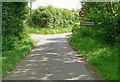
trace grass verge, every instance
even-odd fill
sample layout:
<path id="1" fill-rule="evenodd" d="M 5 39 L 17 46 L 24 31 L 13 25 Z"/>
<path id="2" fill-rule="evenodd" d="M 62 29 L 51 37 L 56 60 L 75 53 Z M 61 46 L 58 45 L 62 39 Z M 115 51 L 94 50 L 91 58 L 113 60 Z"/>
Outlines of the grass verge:
<path id="1" fill-rule="evenodd" d="M 81 56 L 85 57 L 88 62 L 96 68 L 98 72 L 103 78 L 103 79 L 108 80 L 118 80 L 118 52 L 117 48 L 118 50 L 117 46 L 114 46 L 106 45 L 94 39 L 92 39 L 89 37 L 81 37 L 83 36 L 78 33 L 77 33 L 75 34 L 74 34 L 69 38 L 69 42 L 73 47 Z"/>
<path id="2" fill-rule="evenodd" d="M 37 26 L 34 25 L 30 26 L 26 25 L 28 24 L 24 24 L 25 27 L 28 32 L 30 33 L 43 34 L 55 34 L 64 33 L 71 32 L 72 28 L 73 27 L 63 28 L 41 28 Z"/>
<path id="3" fill-rule="evenodd" d="M 28 54 L 33 46 L 34 43 L 32 41 L 32 44 L 27 44 L 21 47 L 17 50 L 14 50 L 2 52 L 2 56 L 3 54 L 2 59 L 2 78 L 4 78 L 11 70 L 15 68 L 15 67 L 20 61 L 21 60 L 27 55 L 28 55 Z"/>

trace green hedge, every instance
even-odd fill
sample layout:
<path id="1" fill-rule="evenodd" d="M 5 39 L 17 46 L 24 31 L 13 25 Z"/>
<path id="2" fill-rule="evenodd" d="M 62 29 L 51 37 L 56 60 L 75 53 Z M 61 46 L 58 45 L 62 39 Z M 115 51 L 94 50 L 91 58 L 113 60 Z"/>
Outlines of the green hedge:
<path id="1" fill-rule="evenodd" d="M 32 17 L 33 21 L 33 25 L 34 24 L 42 28 L 61 28 L 72 27 L 70 26 L 74 24 L 74 23 L 79 21 L 79 15 L 78 17 L 77 12 L 73 12 L 69 10 L 65 9 L 54 8 L 51 6 L 43 7 L 41 6 L 39 7 L 33 11 Z"/>
<path id="2" fill-rule="evenodd" d="M 11 3 L 7 2 L 3 2 L 5 3 L 2 3 L 2 51 L 4 51 L 18 48 L 19 46 L 24 44 L 30 41 L 27 39 L 30 39 L 26 37 L 28 37 L 26 32 L 25 31 L 25 30 L 22 24 L 23 24 L 23 20 L 27 17 L 27 11 L 28 13 L 27 9 L 27 5 L 26 7 L 27 3 L 26 2 L 22 3 L 23 2 L 15 2 Z"/>
<path id="3" fill-rule="evenodd" d="M 119 24 L 120 20 L 120 11 L 119 7 L 120 9 L 120 4 L 119 4 L 120 2 L 116 3 L 118 2 L 114 3 L 112 3 L 113 14 L 107 7 L 108 6 L 109 8 L 108 3 L 85 3 L 83 6 L 84 9 L 85 7 L 87 14 L 84 21 L 91 21 L 95 23 L 94 27 L 93 25 L 92 28 L 92 32 L 91 36 L 94 37 L 95 37 L 105 43 L 113 44 L 120 41 L 120 34 L 119 36 L 120 30 L 120 22 Z"/>

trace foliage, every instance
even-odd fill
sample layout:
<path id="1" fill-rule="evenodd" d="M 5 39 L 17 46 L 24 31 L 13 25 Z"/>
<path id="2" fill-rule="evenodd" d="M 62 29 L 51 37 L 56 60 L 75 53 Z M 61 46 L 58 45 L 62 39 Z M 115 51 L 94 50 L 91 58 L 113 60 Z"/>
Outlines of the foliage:
<path id="1" fill-rule="evenodd" d="M 2 28 L 3 34 L 1 35 L 5 36 L 9 35 L 14 36 L 20 36 L 20 33 L 25 29 L 20 27 L 22 27 L 23 18 L 24 19 L 25 18 L 25 14 L 23 13 L 25 13 L 24 8 L 25 10 L 25 6 L 23 6 L 27 4 L 25 3 L 20 4 L 22 3 L 3 3 L 2 8 L 2 16 L 3 14 L 2 21 Z M 17 8 L 19 9 L 16 9 Z"/>
<path id="2" fill-rule="evenodd" d="M 91 28 L 93 29 L 92 32 L 91 36 L 96 38 L 106 43 L 113 44 L 119 41 L 120 41 L 120 35 L 118 34 L 120 31 L 120 27 L 119 29 L 120 23 L 119 25 L 120 19 L 120 14 L 119 16 L 120 8 L 119 10 L 120 4 L 116 2 L 117 3 L 112 3 L 112 9 L 114 10 L 110 11 L 108 7 L 109 7 L 109 4 L 107 3 L 99 3 L 95 2 L 97 3 L 85 3 L 83 6 L 84 9 L 85 7 L 87 14 L 87 16 L 86 16 L 84 21 L 90 21 L 95 22 L 95 25 Z"/>
<path id="3" fill-rule="evenodd" d="M 25 27 L 28 32 L 30 33 L 43 34 L 55 34 L 62 33 L 71 32 L 72 27 L 71 29 L 71 27 L 67 28 L 61 28 L 63 29 L 59 28 L 39 28 L 39 26 L 33 25 L 29 26 L 26 24 L 24 24 Z"/>
<path id="4" fill-rule="evenodd" d="M 2 20 L 2 51 L 12 50 L 13 49 L 17 49 L 18 47 L 23 45 L 27 43 L 29 44 L 30 43 L 29 38 L 26 37 L 28 37 L 27 33 L 26 33 L 24 28 L 22 24 L 24 19 L 26 18 L 27 14 L 28 10 L 27 12 L 27 6 L 26 8 L 27 3 L 25 1 L 24 3 L 18 2 L 11 3 L 7 2 L 6 2 L 2 4 L 2 17 L 3 15 Z"/>
<path id="5" fill-rule="evenodd" d="M 2 77 L 4 78 L 11 70 L 15 68 L 16 64 L 18 64 L 22 58 L 23 59 L 27 54 L 28 56 L 28 54 L 33 46 L 33 44 L 28 44 L 26 45 L 25 45 L 21 47 L 17 50 L 4 51 L 2 54 L 3 54 L 2 61 L 3 65 L 2 63 Z"/>
<path id="6" fill-rule="evenodd" d="M 51 6 L 43 7 L 41 6 L 39 7 L 33 11 L 32 17 L 33 21 L 33 24 L 40 27 L 45 28 L 62 28 L 71 27 L 71 25 L 80 20 L 79 19 L 79 18 L 77 14 L 75 13 L 77 12 L 73 12 L 69 10 L 65 9 L 54 8 Z"/>
<path id="7" fill-rule="evenodd" d="M 72 28 L 72 32 L 74 33 L 79 32 L 80 28 L 80 23 L 75 23 L 73 27 Z"/>
<path id="8" fill-rule="evenodd" d="M 27 4 L 25 1 L 24 3 L 18 2 L 12 2 L 14 3 L 4 2 L 6 3 L 2 3 L 2 52 L 3 50 L 2 55 L 2 77 L 6 76 L 14 67 L 15 69 L 16 64 L 20 62 L 21 59 L 27 55 L 30 51 L 30 50 L 34 43 L 33 42 L 29 37 L 27 32 L 24 27 L 23 24 L 24 19 L 28 18 L 27 17 L 28 7 L 26 6 Z"/>
<path id="9" fill-rule="evenodd" d="M 93 66 L 97 68 L 97 70 L 102 76 L 104 78 L 107 80 L 118 80 L 119 77 L 118 72 L 118 67 L 119 65 L 118 60 L 120 45 L 119 47 L 120 37 L 119 33 L 120 31 L 120 11 L 120 2 L 118 3 L 112 3 L 111 6 L 112 4 L 111 9 L 109 3 L 100 3 L 96 2 L 92 3 L 93 2 L 89 3 L 85 2 L 87 3 L 82 4 L 82 6 L 86 11 L 86 16 L 81 21 L 89 22 L 93 22 L 96 24 L 93 26 L 81 26 L 79 31 L 73 32 L 73 34 L 70 38 L 69 41 L 72 46 L 77 50 L 79 54 L 87 59 Z"/>
<path id="10" fill-rule="evenodd" d="M 72 45 L 75 50 L 77 50 L 77 52 L 93 65 L 96 69 L 99 75 L 103 77 L 103 79 L 110 80 L 118 80 L 118 52 L 117 52 L 118 50 L 117 46 L 109 46 L 104 44 L 97 40 L 92 38 L 89 36 L 83 36 L 82 33 L 78 32 L 80 33 L 76 33 L 72 35 L 69 39 L 70 44 Z"/>

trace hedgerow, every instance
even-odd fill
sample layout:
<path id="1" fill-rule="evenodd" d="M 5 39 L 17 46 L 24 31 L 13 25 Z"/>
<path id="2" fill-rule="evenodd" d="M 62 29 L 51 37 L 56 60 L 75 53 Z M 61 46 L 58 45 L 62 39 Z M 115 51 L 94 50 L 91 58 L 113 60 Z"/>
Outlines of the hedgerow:
<path id="1" fill-rule="evenodd" d="M 4 51 L 16 49 L 20 46 L 30 42 L 30 41 L 26 32 L 25 31 L 23 24 L 23 20 L 26 18 L 27 14 L 28 11 L 26 5 L 28 4 L 24 2 L 25 3 L 18 2 L 8 3 L 10 2 L 5 2 L 3 3 L 2 4 L 2 51 Z"/>
<path id="2" fill-rule="evenodd" d="M 73 12 L 69 10 L 65 9 L 54 8 L 51 6 L 43 7 L 41 6 L 39 7 L 33 11 L 32 17 L 33 21 L 33 24 L 42 28 L 64 28 L 72 26 L 74 23 L 79 21 L 79 18 L 77 14 L 75 13 L 77 12 Z"/>
<path id="3" fill-rule="evenodd" d="M 92 26 L 80 26 L 74 25 L 72 30 L 73 34 L 69 39 L 69 41 L 73 48 L 82 56 L 92 65 L 96 68 L 98 73 L 102 76 L 103 79 L 108 80 L 119 80 L 120 76 L 118 72 L 119 70 L 119 59 L 120 45 L 120 8 L 120 2 L 116 3 L 115 2 L 113 3 L 109 2 L 103 3 L 93 2 L 87 3 L 89 2 L 85 2 L 82 6 L 86 11 L 86 16 L 82 18 L 81 22 L 94 22 L 94 25 Z"/>
<path id="4" fill-rule="evenodd" d="M 112 4 L 111 6 L 111 10 L 108 8 L 110 4 L 106 3 L 85 3 L 83 6 L 84 9 L 86 10 L 87 14 L 84 21 L 94 22 L 95 24 L 96 25 L 92 26 L 91 30 L 92 32 L 91 36 L 94 38 L 98 38 L 96 39 L 100 40 L 105 43 L 113 44 L 120 41 L 120 34 L 119 36 L 120 30 L 120 22 L 119 24 L 120 20 L 120 6 L 119 1 L 117 4 L 117 2 L 115 3 L 110 3 Z"/>

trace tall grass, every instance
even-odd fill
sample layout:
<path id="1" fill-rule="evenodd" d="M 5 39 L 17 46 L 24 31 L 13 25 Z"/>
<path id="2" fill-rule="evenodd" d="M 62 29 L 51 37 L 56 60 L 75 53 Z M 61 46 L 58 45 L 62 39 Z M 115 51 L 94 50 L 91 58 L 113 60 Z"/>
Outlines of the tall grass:
<path id="1" fill-rule="evenodd" d="M 18 48 L 20 49 L 14 50 L 7 51 L 7 50 L 3 52 L 2 53 L 2 77 L 4 78 L 10 71 L 14 69 L 19 62 L 27 55 L 28 55 L 28 54 L 33 46 L 34 45 L 33 41 L 32 43 L 30 42 L 29 44 L 25 44 L 22 46 Z"/>
<path id="2" fill-rule="evenodd" d="M 118 80 L 118 47 L 116 46 L 112 46 L 104 44 L 97 40 L 90 38 L 92 37 L 87 36 L 85 37 L 84 35 L 84 37 L 79 33 L 75 33 L 77 34 L 73 34 L 69 39 L 70 44 L 74 47 L 72 48 L 75 48 L 80 55 L 86 58 L 86 60 L 90 62 L 92 66 L 93 65 L 95 67 L 99 74 L 101 74 L 102 77 L 107 80 Z"/>

